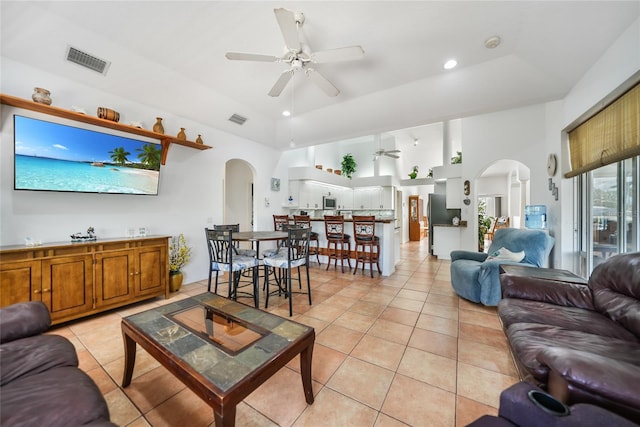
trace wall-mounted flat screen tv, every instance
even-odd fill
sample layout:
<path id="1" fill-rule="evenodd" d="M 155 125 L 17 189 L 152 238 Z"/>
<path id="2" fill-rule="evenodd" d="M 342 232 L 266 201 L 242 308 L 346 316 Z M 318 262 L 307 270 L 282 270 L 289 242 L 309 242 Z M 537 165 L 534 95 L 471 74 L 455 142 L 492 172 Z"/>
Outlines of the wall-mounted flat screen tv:
<path id="1" fill-rule="evenodd" d="M 29 190 L 146 195 L 158 195 L 162 145 L 143 141 L 18 115 L 14 115 L 14 189 L 19 190 Z"/>

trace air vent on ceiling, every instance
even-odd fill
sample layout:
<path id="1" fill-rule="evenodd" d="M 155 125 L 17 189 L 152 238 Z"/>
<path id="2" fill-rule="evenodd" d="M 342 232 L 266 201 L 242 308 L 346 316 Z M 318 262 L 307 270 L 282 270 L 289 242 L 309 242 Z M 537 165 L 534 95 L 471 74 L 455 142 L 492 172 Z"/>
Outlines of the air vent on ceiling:
<path id="1" fill-rule="evenodd" d="M 111 63 L 86 52 L 80 50 L 71 46 L 67 47 L 66 59 L 69 61 L 105 75 L 107 72 Z"/>
<path id="2" fill-rule="evenodd" d="M 246 122 L 247 118 L 244 117 L 237 114 L 233 114 L 229 119 L 231 121 L 237 124 L 242 125 Z"/>

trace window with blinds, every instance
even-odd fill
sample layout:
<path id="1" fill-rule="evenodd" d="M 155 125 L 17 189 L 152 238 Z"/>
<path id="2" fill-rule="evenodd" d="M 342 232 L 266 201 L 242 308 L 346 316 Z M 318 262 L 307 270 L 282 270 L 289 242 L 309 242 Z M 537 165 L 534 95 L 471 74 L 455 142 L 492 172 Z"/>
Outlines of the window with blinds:
<path id="1" fill-rule="evenodd" d="M 606 165 L 624 160 L 631 157 L 640 155 L 640 83 L 631 89 L 598 113 L 569 133 L 569 145 L 571 165 L 571 171 L 565 174 L 566 179 Z"/>

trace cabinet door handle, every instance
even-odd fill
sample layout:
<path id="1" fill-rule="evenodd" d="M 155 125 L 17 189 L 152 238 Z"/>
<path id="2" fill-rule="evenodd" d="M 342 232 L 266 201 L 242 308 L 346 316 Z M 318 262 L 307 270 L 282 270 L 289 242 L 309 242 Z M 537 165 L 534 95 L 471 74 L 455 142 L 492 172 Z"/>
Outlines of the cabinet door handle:
<path id="1" fill-rule="evenodd" d="M 40 292 L 40 290 L 36 289 L 32 292 L 35 294 L 41 293 Z"/>
<path id="2" fill-rule="evenodd" d="M 44 292 L 48 292 L 51 290 L 48 288 L 44 288 L 46 289 L 42 289 L 43 294 Z"/>

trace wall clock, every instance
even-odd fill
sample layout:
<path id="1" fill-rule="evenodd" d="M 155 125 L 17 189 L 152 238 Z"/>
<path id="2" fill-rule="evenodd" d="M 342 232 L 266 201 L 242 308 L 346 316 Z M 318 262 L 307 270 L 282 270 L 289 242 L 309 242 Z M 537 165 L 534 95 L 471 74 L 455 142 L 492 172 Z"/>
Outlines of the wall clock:
<path id="1" fill-rule="evenodd" d="M 274 191 L 280 191 L 280 179 L 278 178 L 271 178 L 271 190 Z"/>
<path id="2" fill-rule="evenodd" d="M 547 169 L 548 175 L 552 177 L 555 176 L 557 169 L 557 158 L 555 154 L 549 154 L 549 156 L 547 162 Z"/>

